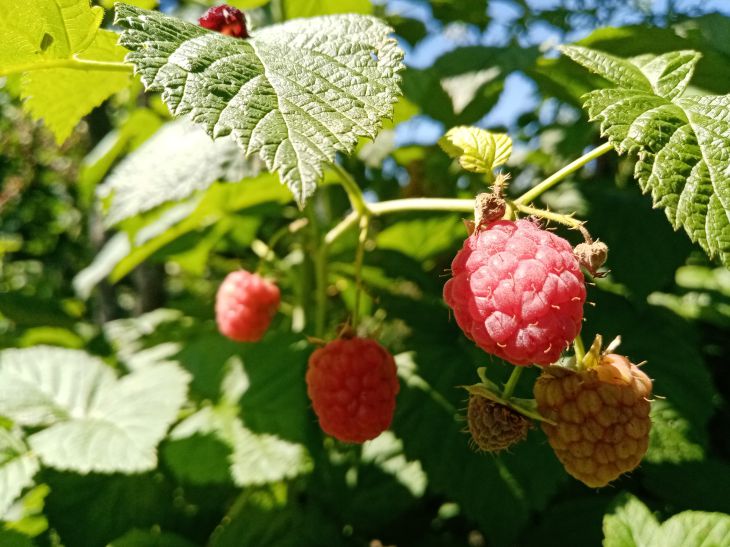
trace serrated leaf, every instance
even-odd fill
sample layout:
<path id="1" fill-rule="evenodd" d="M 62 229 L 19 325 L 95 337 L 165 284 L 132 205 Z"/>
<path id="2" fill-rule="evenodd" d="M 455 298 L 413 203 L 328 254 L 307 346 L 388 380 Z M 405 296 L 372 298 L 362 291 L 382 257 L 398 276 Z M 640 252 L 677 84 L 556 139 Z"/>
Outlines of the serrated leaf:
<path id="1" fill-rule="evenodd" d="M 80 351 L 41 346 L 19 350 L 10 349 L 0 353 L 0 413 L 21 425 L 46 427 L 28 438 L 29 446 L 46 466 L 83 473 L 96 472 L 106 473 L 119 472 L 130 473 L 153 469 L 157 464 L 156 448 L 185 400 L 189 376 L 174 364 L 151 366 L 118 379 L 114 371 L 97 358 Z"/>
<path id="2" fill-rule="evenodd" d="M 625 495 L 618 503 L 613 513 L 607 514 L 604 518 L 603 524 L 604 538 L 603 547 L 651 547 L 660 544 L 654 542 L 659 539 L 660 531 L 659 523 L 645 505 L 638 499 L 630 495 Z"/>
<path id="3" fill-rule="evenodd" d="M 114 93 L 127 86 L 130 73 L 122 68 L 118 71 L 100 70 L 94 67 L 58 68 L 58 61 L 88 60 L 122 62 L 126 50 L 116 44 L 117 36 L 114 32 L 98 29 L 104 13 L 101 7 L 91 7 L 88 0 L 37 0 L 33 2 L 18 2 L 14 0 L 0 0 L 0 74 L 24 73 L 21 86 L 21 97 L 25 99 L 24 109 L 36 119 L 43 119 L 60 143 L 66 139 L 80 118 L 84 116 Z"/>
<path id="4" fill-rule="evenodd" d="M 620 153 L 633 152 L 639 154 L 634 174 L 643 191 L 651 193 L 655 205 L 662 207 L 675 230 L 682 226 L 693 241 L 697 242 L 711 257 L 718 256 L 724 265 L 730 267 L 730 164 L 727 160 L 730 155 L 730 95 L 681 97 L 689 82 L 699 57 L 695 51 L 681 51 L 650 58 L 646 56 L 632 60 L 625 60 L 586 48 L 571 46 L 562 49 L 566 54 L 584 66 L 615 83 L 617 87 L 593 91 L 587 94 L 585 105 L 592 119 L 601 121 L 601 131 Z"/>
<path id="5" fill-rule="evenodd" d="M 457 159 L 463 168 L 469 171 L 477 173 L 491 173 L 493 169 L 506 163 L 511 155 L 512 147 L 512 141 L 508 135 L 501 133 L 494 133 L 475 127 L 460 126 L 450 129 L 443 138 L 439 140 L 439 145 L 451 157 Z"/>
<path id="6" fill-rule="evenodd" d="M 12 432 L 0 427 L 0 520 L 4 516 L 13 502 L 19 497 L 23 490 L 33 484 L 33 478 L 39 468 L 39 463 L 37 457 L 29 451 L 22 439 Z"/>
<path id="7" fill-rule="evenodd" d="M 724 547 L 730 544 L 730 515 L 696 511 L 686 511 L 673 516 L 660 525 L 643 502 L 634 496 L 625 494 L 620 499 L 614 512 L 604 516 L 604 547 Z"/>
<path id="8" fill-rule="evenodd" d="M 158 13 L 118 4 L 115 21 L 124 29 L 120 42 L 132 51 L 126 59 L 133 63 L 149 91 L 161 91 L 164 100 L 175 116 L 187 114 L 215 138 L 231 134 L 248 155 L 259 153 L 269 169 L 277 171 L 302 206 L 311 195 L 322 176 L 322 164 L 333 162 L 336 152 L 350 153 L 360 136 L 375 137 L 383 118 L 391 116 L 399 90 L 397 73 L 401 70 L 403 54 L 394 39 L 387 37 L 392 30 L 376 18 L 359 15 L 341 15 L 294 21 L 261 29 L 246 40 L 235 39 Z"/>
<path id="9" fill-rule="evenodd" d="M 254 433 L 244 426 L 235 409 L 227 404 L 221 404 L 215 407 L 206 407 L 179 424 L 172 432 L 170 437 L 174 442 L 198 436 L 213 436 L 229 447 L 231 451 L 228 459 L 230 472 L 234 482 L 238 486 L 260 485 L 292 478 L 311 471 L 311 462 L 304 446 L 286 441 L 274 435 Z M 201 469 L 194 470 L 187 468 L 179 470 L 181 474 L 201 476 L 205 473 Z"/>
<path id="10" fill-rule="evenodd" d="M 151 138 L 122 161 L 98 189 L 98 196 L 108 200 L 105 222 L 109 225 L 113 225 L 127 218 L 152 209 L 166 202 L 181 200 L 200 190 L 208 188 L 216 181 L 238 181 L 246 177 L 255 177 L 258 173 L 257 165 L 245 161 L 239 147 L 229 138 L 223 138 L 213 141 L 203 130 L 187 121 L 180 120 L 165 125 Z"/>
<path id="11" fill-rule="evenodd" d="M 660 544 L 664 547 L 722 547 L 730 545 L 730 515 L 719 513 L 708 513 L 696 511 L 686 511 L 672 517 L 663 523 L 662 528 L 663 536 Z"/>

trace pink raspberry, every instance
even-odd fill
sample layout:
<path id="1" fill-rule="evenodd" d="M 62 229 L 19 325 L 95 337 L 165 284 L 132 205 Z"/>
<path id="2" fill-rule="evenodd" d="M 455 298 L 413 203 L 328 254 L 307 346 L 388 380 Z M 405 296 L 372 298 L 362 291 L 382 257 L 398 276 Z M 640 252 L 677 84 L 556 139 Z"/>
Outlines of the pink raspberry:
<path id="1" fill-rule="evenodd" d="M 516 365 L 538 364 L 547 365 L 555 362 L 580 331 L 586 294 L 583 275 L 572 248 L 566 240 L 540 228 L 537 224 L 526 220 L 508 221 L 500 220 L 469 236 L 452 262 L 452 278 L 448 280 L 444 288 L 444 299 L 453 310 L 457 323 L 467 336 L 485 351 Z"/>
<path id="2" fill-rule="evenodd" d="M 230 272 L 218 289 L 215 308 L 218 327 L 220 332 L 227 337 L 239 342 L 252 342 L 260 340 L 268 328 L 273 317 L 276 313 L 280 303 L 280 292 L 278 286 L 256 274 L 243 270 Z"/>
<path id="3" fill-rule="evenodd" d="M 249 36 L 246 25 L 245 16 L 239 9 L 226 5 L 221 5 L 212 7 L 206 11 L 204 15 L 199 20 L 200 26 L 207 29 L 217 31 L 225 35 L 240 38 L 248 38 Z"/>

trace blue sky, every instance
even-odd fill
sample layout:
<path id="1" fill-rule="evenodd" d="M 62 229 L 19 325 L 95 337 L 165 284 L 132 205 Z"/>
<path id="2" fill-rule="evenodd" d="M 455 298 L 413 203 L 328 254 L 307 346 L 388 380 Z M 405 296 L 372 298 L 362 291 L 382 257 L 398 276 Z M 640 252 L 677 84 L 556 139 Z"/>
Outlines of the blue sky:
<path id="1" fill-rule="evenodd" d="M 467 45 L 503 45 L 507 35 L 506 30 L 514 19 L 520 17 L 520 9 L 508 0 L 490 0 L 488 12 L 492 22 L 485 32 L 481 33 L 476 29 L 443 29 L 431 18 L 429 6 L 419 0 L 388 0 L 388 11 L 424 21 L 432 34 L 414 48 L 405 45 L 407 65 L 419 68 L 430 66 L 437 57 L 454 48 Z M 519 73 L 507 76 L 505 90 L 499 102 L 489 115 L 478 124 L 485 127 L 510 126 L 520 114 L 535 109 L 537 104 L 533 82 Z M 444 128 L 430 119 L 420 116 L 398 127 L 397 143 L 401 145 L 409 143 L 429 144 L 434 142 L 443 134 Z M 698 10 L 702 13 L 720 12 L 730 16 L 730 0 L 677 0 L 675 4 L 675 10 L 681 12 Z M 561 42 L 562 37 L 558 30 L 548 25 L 534 25 L 525 41 L 524 46 Z M 637 22 L 641 17 L 635 10 L 628 7 L 618 11 L 609 24 L 616 26 L 627 25 Z M 529 7 L 539 10 L 555 8 L 562 3 L 558 0 L 528 0 Z M 660 17 L 666 13 L 669 0 L 646 1 L 653 13 Z M 578 28 L 566 38 L 570 41 L 575 41 L 590 33 L 594 28 Z"/>

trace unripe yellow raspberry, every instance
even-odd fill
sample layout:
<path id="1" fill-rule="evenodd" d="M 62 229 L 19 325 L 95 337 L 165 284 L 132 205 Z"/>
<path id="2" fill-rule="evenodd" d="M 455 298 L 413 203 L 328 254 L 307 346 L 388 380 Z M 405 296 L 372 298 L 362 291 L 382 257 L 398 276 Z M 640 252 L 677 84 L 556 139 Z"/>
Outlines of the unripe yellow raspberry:
<path id="1" fill-rule="evenodd" d="M 648 447 L 651 422 L 649 417 L 652 383 L 649 377 L 625 357 L 617 354 L 602 355 L 593 368 L 577 371 L 558 366 L 546 367 L 533 388 L 540 414 L 554 424 L 543 422 L 542 426 L 557 456 L 569 474 L 591 487 L 601 487 L 637 467 Z"/>

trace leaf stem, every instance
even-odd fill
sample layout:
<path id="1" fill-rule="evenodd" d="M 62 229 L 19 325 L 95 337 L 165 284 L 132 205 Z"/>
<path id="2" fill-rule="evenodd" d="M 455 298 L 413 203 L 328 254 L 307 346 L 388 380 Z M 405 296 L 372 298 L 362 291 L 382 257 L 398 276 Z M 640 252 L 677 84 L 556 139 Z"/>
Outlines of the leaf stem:
<path id="1" fill-rule="evenodd" d="M 340 177 L 340 182 L 347 194 L 352 207 L 358 216 L 368 215 L 368 206 L 364 198 L 362 191 L 357 183 L 351 175 L 343 168 L 339 164 L 333 163 L 332 168 Z"/>
<path id="2" fill-rule="evenodd" d="M 506 384 L 502 393 L 502 397 L 507 400 L 511 397 L 521 376 L 523 371 L 523 367 L 519 366 L 515 366 Z"/>
<path id="3" fill-rule="evenodd" d="M 561 169 L 516 199 L 513 203 L 517 205 L 523 205 L 531 202 L 550 189 L 561 181 L 587 164 L 591 161 L 613 150 L 613 145 L 607 142 L 595 148 Z"/>
<path id="4" fill-rule="evenodd" d="M 64 59 L 53 59 L 11 66 L 10 67 L 0 68 L 0 77 L 18 73 L 41 70 L 62 68 L 63 69 L 88 70 L 112 72 L 133 72 L 133 65 L 121 62 L 101 61 L 82 59 L 72 57 Z"/>

